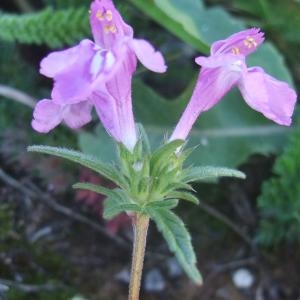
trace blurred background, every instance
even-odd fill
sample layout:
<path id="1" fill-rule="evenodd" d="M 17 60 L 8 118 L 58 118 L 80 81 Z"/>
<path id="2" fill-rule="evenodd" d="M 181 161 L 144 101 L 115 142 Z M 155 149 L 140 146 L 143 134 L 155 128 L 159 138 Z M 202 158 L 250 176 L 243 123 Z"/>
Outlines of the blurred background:
<path id="1" fill-rule="evenodd" d="M 92 172 L 57 158 L 27 153 L 25 148 L 33 143 L 68 147 L 96 155 L 105 161 L 114 161 L 115 149 L 97 119 L 80 131 L 73 131 L 61 125 L 46 136 L 34 132 L 30 125 L 35 101 L 50 96 L 52 81 L 39 74 L 39 61 L 50 52 L 74 45 L 84 38 L 91 38 L 88 20 L 89 0 L 1 0 L 0 7 L 0 254 L 0 299 L 17 300 L 75 300 L 126 299 L 129 278 L 132 234 L 130 221 L 124 214 L 109 222 L 101 218 L 103 198 L 90 192 L 72 191 L 71 184 L 81 180 L 112 186 Z M 177 209 L 191 232 L 200 270 L 204 277 L 204 285 L 200 288 L 193 285 L 186 277 L 154 226 L 150 225 L 141 299 L 232 300 L 295 300 L 300 298 L 300 184 L 300 116 L 296 109 L 292 128 L 275 125 L 247 107 L 237 90 L 233 90 L 215 107 L 200 117 L 189 139 L 189 146 L 197 146 L 190 159 L 190 164 L 217 165 L 238 168 L 247 174 L 247 180 L 223 179 L 218 182 L 201 183 L 194 186 L 200 201 L 199 207 L 183 203 Z M 133 95 L 136 120 L 144 124 L 154 146 L 170 133 L 190 97 L 199 69 L 193 61 L 196 56 L 209 53 L 209 44 L 247 27 L 259 27 L 265 32 L 266 42 L 246 60 L 250 66 L 259 65 L 275 77 L 288 82 L 299 92 L 300 76 L 300 0 L 127 0 L 114 0 L 124 18 L 135 29 L 135 37 L 147 39 L 163 52 L 168 64 L 168 72 L 162 75 L 152 73 L 139 66 L 133 83 Z"/>

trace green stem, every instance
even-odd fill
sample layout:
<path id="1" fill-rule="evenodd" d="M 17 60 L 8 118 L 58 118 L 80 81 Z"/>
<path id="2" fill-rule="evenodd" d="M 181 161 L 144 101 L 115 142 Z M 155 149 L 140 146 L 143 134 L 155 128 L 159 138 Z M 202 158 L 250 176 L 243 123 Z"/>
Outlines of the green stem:
<path id="1" fill-rule="evenodd" d="M 150 218 L 146 215 L 138 213 L 136 213 L 133 217 L 134 242 L 133 246 L 132 263 L 131 276 L 130 280 L 129 293 L 129 300 L 138 300 L 139 296 L 141 281 L 143 265 L 145 253 L 147 234 L 149 223 Z"/>

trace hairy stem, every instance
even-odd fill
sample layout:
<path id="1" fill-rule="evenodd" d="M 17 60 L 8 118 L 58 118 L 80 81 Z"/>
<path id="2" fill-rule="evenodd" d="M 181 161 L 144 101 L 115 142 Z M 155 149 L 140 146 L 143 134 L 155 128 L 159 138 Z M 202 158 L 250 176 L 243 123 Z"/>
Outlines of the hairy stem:
<path id="1" fill-rule="evenodd" d="M 130 280 L 129 293 L 129 300 L 138 300 L 139 296 L 141 281 L 143 265 L 145 253 L 147 234 L 149 223 L 150 218 L 146 215 L 137 213 L 133 217 L 134 242 L 133 246 L 132 263 L 131 276 Z"/>

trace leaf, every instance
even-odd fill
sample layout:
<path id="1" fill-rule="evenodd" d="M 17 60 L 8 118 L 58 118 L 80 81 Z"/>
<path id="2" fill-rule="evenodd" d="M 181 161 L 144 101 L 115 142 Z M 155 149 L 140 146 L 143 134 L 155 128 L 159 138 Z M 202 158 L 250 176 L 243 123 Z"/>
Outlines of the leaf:
<path id="1" fill-rule="evenodd" d="M 151 152 L 151 146 L 148 136 L 144 127 L 141 123 L 138 123 L 137 126 L 138 130 L 140 134 L 140 136 L 143 142 L 144 147 L 146 154 L 150 154 Z"/>
<path id="2" fill-rule="evenodd" d="M 77 163 L 90 169 L 98 173 L 107 178 L 120 185 L 121 184 L 119 176 L 113 171 L 111 166 L 105 164 L 96 158 L 92 156 L 85 154 L 81 152 L 68 149 L 48 146 L 38 145 L 33 145 L 35 146 L 30 146 L 26 149 L 30 152 L 36 152 L 53 155 L 55 156 L 64 158 Z"/>
<path id="3" fill-rule="evenodd" d="M 78 183 L 77 183 L 72 186 L 75 189 L 82 189 L 87 190 L 101 194 L 107 196 L 112 196 L 114 192 L 113 190 L 109 189 L 106 188 L 102 186 L 89 183 L 85 183 L 82 182 Z"/>
<path id="4" fill-rule="evenodd" d="M 78 136 L 78 143 L 80 148 L 83 152 L 94 156 L 99 157 L 108 162 L 113 162 L 117 161 L 117 155 L 116 148 L 115 144 L 112 139 L 105 130 L 102 125 L 98 125 L 93 133 L 88 132 L 84 131 L 81 131 Z"/>
<path id="5" fill-rule="evenodd" d="M 300 187 L 299 183 L 300 171 L 300 154 L 299 150 L 300 146 L 300 119 L 298 115 L 297 121 L 297 125 L 294 132 L 290 135 L 289 142 L 282 155 L 278 157 L 273 167 L 272 173 L 275 175 L 263 183 L 261 194 L 257 200 L 260 218 L 260 225 L 257 232 L 256 240 L 267 246 L 278 246 L 284 243 L 288 244 L 299 243 L 300 239 Z"/>
<path id="6" fill-rule="evenodd" d="M 192 182 L 210 179 L 214 179 L 220 177 L 234 177 L 238 178 L 245 179 L 246 177 L 244 173 L 237 170 L 227 168 L 208 166 L 202 166 L 198 167 L 188 168 L 184 170 L 183 181 L 189 183 L 187 182 Z"/>
<path id="7" fill-rule="evenodd" d="M 173 191 L 175 192 L 170 192 L 167 196 L 167 198 L 176 199 L 180 199 L 188 201 L 193 203 L 197 205 L 198 203 L 199 205 L 199 201 L 197 197 L 190 193 L 185 191 Z"/>
<path id="8" fill-rule="evenodd" d="M 189 233 L 186 229 L 184 224 L 181 219 L 172 212 L 166 209 L 148 208 L 147 210 L 151 217 L 154 221 L 167 242 L 171 251 L 175 254 L 178 260 L 187 274 L 195 283 L 200 284 L 202 283 L 202 278 L 196 266 L 196 258 L 193 247 L 191 243 L 191 238 Z"/>
<path id="9" fill-rule="evenodd" d="M 201 0 L 163 0 L 131 0 L 131 2 L 148 15 L 175 35 L 195 48 L 203 53 L 209 53 L 209 44 L 214 41 L 223 37 L 231 34 L 244 28 L 244 24 L 235 20 L 221 8 L 207 8 L 203 5 Z"/>
<path id="10" fill-rule="evenodd" d="M 156 174 L 157 169 L 160 169 L 164 167 L 170 158 L 170 156 L 175 155 L 176 150 L 181 146 L 183 145 L 184 141 L 180 140 L 176 140 L 171 142 L 170 142 L 163 145 L 153 153 L 150 162 L 151 173 L 152 175 Z"/>
<path id="11" fill-rule="evenodd" d="M 141 208 L 138 204 L 132 203 L 125 193 L 124 194 L 123 190 L 118 189 L 114 189 L 114 194 L 105 199 L 104 204 L 103 218 L 106 219 L 111 219 L 113 218 L 120 213 L 126 211 L 142 212 Z"/>
<path id="12" fill-rule="evenodd" d="M 209 51 L 209 47 L 204 41 L 200 41 L 192 35 L 188 33 L 183 29 L 181 24 L 174 19 L 169 17 L 165 12 L 155 5 L 153 0 L 143 1 L 145 0 L 131 0 L 131 2 L 157 22 L 162 25 L 175 35 L 184 41 L 192 45 L 197 49 L 201 50 L 206 53 Z"/>
<path id="13" fill-rule="evenodd" d="M 22 15 L 3 13 L 0 12 L 0 39 L 10 42 L 17 42 L 29 44 L 45 44 L 52 48 L 61 47 L 65 45 L 72 45 L 76 42 L 89 35 L 88 8 L 86 7 L 71 8 L 58 10 L 54 10 L 49 7 L 41 11 Z"/>
<path id="14" fill-rule="evenodd" d="M 178 204 L 179 201 L 176 199 L 167 199 L 159 201 L 154 201 L 147 203 L 146 208 L 147 210 L 147 207 L 154 208 L 160 208 L 171 209 L 175 208 Z"/>

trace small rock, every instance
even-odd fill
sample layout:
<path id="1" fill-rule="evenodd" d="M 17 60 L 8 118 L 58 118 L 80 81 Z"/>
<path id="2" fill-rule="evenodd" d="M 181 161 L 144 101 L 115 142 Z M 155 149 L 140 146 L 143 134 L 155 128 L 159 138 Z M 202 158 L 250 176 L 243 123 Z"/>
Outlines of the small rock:
<path id="1" fill-rule="evenodd" d="M 166 283 L 164 278 L 159 269 L 155 268 L 146 273 L 144 283 L 144 288 L 147 292 L 156 293 L 161 292 L 165 289 Z"/>
<path id="2" fill-rule="evenodd" d="M 254 277 L 251 272 L 247 269 L 244 269 L 242 268 L 237 270 L 233 273 L 232 278 L 234 284 L 237 288 L 246 289 L 250 288 L 253 285 L 254 281 Z"/>

